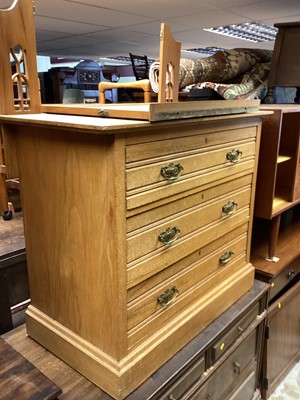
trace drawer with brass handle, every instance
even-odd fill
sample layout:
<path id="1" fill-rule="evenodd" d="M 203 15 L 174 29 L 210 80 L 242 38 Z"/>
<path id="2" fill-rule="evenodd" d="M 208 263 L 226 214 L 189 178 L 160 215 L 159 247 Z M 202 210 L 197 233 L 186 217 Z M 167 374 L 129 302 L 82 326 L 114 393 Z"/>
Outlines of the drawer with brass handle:
<path id="1" fill-rule="evenodd" d="M 161 205 L 148 209 L 140 209 L 129 211 L 127 212 L 126 227 L 127 233 L 131 232 L 149 225 L 150 224 L 156 223 L 164 218 L 171 217 L 179 212 L 182 212 L 216 198 L 222 195 L 230 194 L 245 187 L 250 187 L 252 180 L 252 173 L 245 174 L 247 175 L 238 176 L 233 179 L 206 189 L 202 189 L 198 187 L 193 188 L 192 192 L 187 194 L 180 194 L 171 202 L 167 200 Z"/>
<path id="2" fill-rule="evenodd" d="M 130 167 L 130 165 L 126 165 L 126 188 L 128 192 L 151 185 L 162 183 L 165 184 L 163 185 L 175 183 L 179 180 L 185 179 L 193 174 L 206 172 L 210 169 L 217 168 L 215 167 L 221 168 L 227 165 L 236 166 L 244 159 L 255 156 L 255 142 L 251 142 L 249 143 L 241 143 L 239 146 L 239 153 L 238 162 L 233 163 L 228 157 L 228 153 L 232 151 L 232 146 L 227 146 L 223 148 L 208 150 L 195 154 L 177 157 L 172 157 L 172 159 L 161 161 L 157 161 L 138 167 Z"/>
<path id="3" fill-rule="evenodd" d="M 156 236 L 155 240 L 159 243 L 159 247 L 150 253 L 127 264 L 127 288 L 129 289 L 144 281 L 146 279 L 167 268 L 179 260 L 183 259 L 212 242 L 219 239 L 233 230 L 243 226 L 244 232 L 247 233 L 247 223 L 249 220 L 249 207 L 243 207 L 230 217 L 225 217 L 217 220 L 197 230 L 193 231 L 185 237 L 179 237 L 177 241 L 170 245 L 164 245 L 159 242 Z M 135 245 L 139 245 L 140 242 L 137 240 Z M 219 253 L 218 263 L 221 255 Z M 136 249 L 137 253 L 140 250 Z"/>
<path id="4" fill-rule="evenodd" d="M 227 232 L 219 238 L 213 241 L 207 245 L 193 252 L 189 255 L 179 260 L 170 266 L 164 269 L 138 284 L 127 291 L 127 297 L 129 302 L 142 295 L 163 282 L 167 282 L 172 277 L 184 271 L 193 271 L 193 275 L 199 280 L 204 278 L 219 268 L 225 265 L 243 252 L 246 254 L 247 244 L 247 235 L 246 233 L 248 224 L 246 223 L 229 232 Z M 223 258 L 226 253 L 234 253 L 231 257 L 231 259 L 224 263 Z"/>
<path id="5" fill-rule="evenodd" d="M 204 192 L 210 188 L 216 188 L 215 182 L 216 180 L 220 184 L 229 182 L 242 176 L 247 175 L 253 171 L 255 160 L 249 157 L 241 162 L 234 164 L 229 164 L 224 166 L 212 168 L 205 173 L 198 173 L 192 174 L 185 179 L 182 176 L 177 180 L 167 184 L 163 182 L 153 185 L 143 187 L 135 191 L 126 192 L 126 205 L 128 214 L 130 213 L 131 215 L 139 213 L 142 208 L 152 209 L 162 204 L 166 204 L 181 197 L 188 196 L 190 193 L 198 191 Z"/>
<path id="6" fill-rule="evenodd" d="M 169 248 L 193 232 L 223 218 L 231 219 L 238 210 L 248 207 L 250 202 L 251 188 L 247 187 L 230 194 L 230 198 L 228 195 L 221 196 L 213 200 L 195 207 L 186 210 L 182 213 L 179 212 L 168 219 L 163 220 L 159 223 L 146 226 L 143 230 L 134 231 L 127 235 L 127 262 L 130 263 L 137 260 L 145 255 L 163 248 Z M 227 206 L 228 210 L 224 211 Z"/>
<path id="7" fill-rule="evenodd" d="M 211 292 L 215 287 L 226 285 L 231 281 L 238 278 L 239 274 L 244 272 L 248 268 L 248 264 L 245 260 L 245 256 L 243 254 L 238 257 L 229 265 L 224 268 L 220 268 L 208 277 L 199 281 L 194 277 L 192 273 L 187 273 L 174 278 L 155 287 L 147 293 L 128 304 L 128 318 L 129 346 L 137 346 L 140 340 L 151 336 L 153 332 L 176 323 L 174 316 L 179 315 L 181 312 L 189 314 L 189 309 L 198 309 L 197 304 L 202 298 L 201 302 L 207 297 L 206 302 L 211 302 Z M 205 318 L 201 320 L 202 325 L 206 320 Z M 226 303 L 224 298 L 222 303 Z M 212 308 L 214 302 L 212 300 Z"/>
<path id="8" fill-rule="evenodd" d="M 219 264 L 219 254 L 214 254 L 204 260 L 193 268 L 188 268 L 180 273 L 165 281 L 159 285 L 153 286 L 150 290 L 134 300 L 128 303 L 128 328 L 130 329 L 145 319 L 158 312 L 164 311 L 168 307 L 176 305 L 185 296 L 184 304 L 185 306 L 192 301 L 196 291 L 194 287 L 203 283 L 200 293 L 204 294 L 210 284 L 209 281 L 214 279 L 215 274 L 223 274 L 224 279 L 231 274 L 231 271 L 245 264 L 245 242 L 242 240 L 235 245 L 239 253 L 225 266 Z M 186 299 L 190 295 L 190 300 Z"/>

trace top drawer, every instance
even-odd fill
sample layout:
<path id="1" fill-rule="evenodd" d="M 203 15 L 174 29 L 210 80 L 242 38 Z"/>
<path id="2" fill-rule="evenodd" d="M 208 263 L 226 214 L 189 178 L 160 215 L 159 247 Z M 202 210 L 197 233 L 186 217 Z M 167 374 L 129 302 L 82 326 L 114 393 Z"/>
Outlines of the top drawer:
<path id="1" fill-rule="evenodd" d="M 300 261 L 298 257 L 296 260 L 289 264 L 276 276 L 270 281 L 270 296 L 269 300 L 272 301 L 272 299 L 292 281 L 296 276 L 300 274 Z"/>
<path id="2" fill-rule="evenodd" d="M 158 157 L 166 157 L 178 153 L 182 153 L 187 151 L 203 149 L 208 147 L 220 145 L 225 145 L 231 142 L 235 142 L 243 140 L 252 140 L 256 138 L 257 132 L 257 128 L 253 126 L 248 127 L 243 127 L 228 129 L 222 129 L 218 131 L 210 132 L 208 131 L 201 134 L 196 132 L 178 137 L 174 137 L 174 133 L 167 135 L 166 133 L 162 139 L 160 134 L 160 140 L 155 141 L 145 140 L 139 143 L 131 143 L 126 146 L 126 164 L 134 164 L 145 163 L 146 160 L 152 160 Z"/>
<path id="3" fill-rule="evenodd" d="M 126 183 L 127 209 L 131 209 L 192 189 L 197 186 L 204 186 L 208 187 L 218 180 L 230 180 L 232 176 L 253 169 L 256 149 L 255 135 L 257 130 L 253 127 L 252 129 L 248 128 L 246 138 L 239 137 L 239 140 L 229 141 L 225 144 L 218 144 L 217 139 L 219 134 L 221 143 L 223 133 L 213 133 L 215 145 L 197 148 L 193 148 L 191 141 L 186 138 L 169 139 L 147 144 L 150 146 L 149 154 L 157 156 L 139 161 L 130 161 L 136 158 L 130 155 L 131 145 L 126 146 L 127 161 L 126 166 Z M 139 145 L 146 158 L 144 144 L 135 145 L 135 151 L 138 152 Z M 203 139 L 202 135 L 192 137 L 197 144 L 197 139 Z M 232 133 L 228 130 L 228 139 Z M 207 143 L 210 136 L 206 135 Z"/>

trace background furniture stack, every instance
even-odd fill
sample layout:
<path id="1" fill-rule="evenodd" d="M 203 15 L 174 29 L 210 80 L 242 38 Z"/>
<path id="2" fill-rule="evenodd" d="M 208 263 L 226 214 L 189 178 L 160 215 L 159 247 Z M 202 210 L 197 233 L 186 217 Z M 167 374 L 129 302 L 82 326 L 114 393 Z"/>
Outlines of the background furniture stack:
<path id="1" fill-rule="evenodd" d="M 88 117 L 91 107 L 61 107 L 58 112 L 45 107 L 33 110 L 28 99 L 16 104 L 11 115 L 1 115 L 1 126 L 4 133 L 15 145 L 21 180 L 31 302 L 27 312 L 27 333 L 117 399 L 124 399 L 176 354 L 247 293 L 252 295 L 230 316 L 225 328 L 213 326 L 213 336 L 208 335 L 206 344 L 202 342 L 196 359 L 189 360 L 189 368 L 164 390 L 171 397 L 178 392 L 179 396 L 223 399 L 260 398 L 256 390 L 259 380 L 261 339 L 264 326 L 266 299 L 265 284 L 253 293 L 254 269 L 250 261 L 250 248 L 262 111 L 247 112 L 247 105 L 259 102 L 210 103 L 209 112 L 223 109 L 220 116 L 198 114 L 205 106 L 205 102 L 193 102 L 193 106 L 178 106 L 178 77 L 176 73 L 160 86 L 160 93 L 169 105 L 160 103 L 154 124 L 152 109 L 148 104 L 148 120 L 117 119 Z M 179 54 L 167 51 L 160 58 L 166 71 L 170 73 L 169 55 L 179 60 Z M 214 393 L 216 382 L 228 373 L 230 378 Z M 101 116 L 109 116 L 109 110 L 103 107 Z M 32 192 L 33 178 L 38 191 Z"/>
<path id="2" fill-rule="evenodd" d="M 296 105 L 275 104 L 267 106 L 260 106 L 264 110 L 270 110 L 274 114 L 264 117 L 263 121 L 255 206 L 255 216 L 251 259 L 256 269 L 256 277 L 270 284 L 270 299 L 268 317 L 268 334 L 264 356 L 264 390 L 265 396 L 269 395 L 295 363 L 299 360 L 300 352 L 299 319 L 300 285 L 299 281 L 300 275 L 300 215 L 299 211 L 300 195 L 300 107 Z"/>
<path id="3" fill-rule="evenodd" d="M 300 297 L 300 217 L 299 207 L 300 199 L 300 107 L 296 105 L 278 104 L 263 105 L 260 109 L 273 111 L 273 115 L 264 117 L 262 132 L 255 205 L 255 215 L 252 252 L 251 258 L 256 270 L 256 277 L 270 284 L 270 295 L 266 344 L 264 354 L 263 383 L 262 391 L 264 398 L 268 397 L 287 373 L 300 358 L 300 315 L 299 311 Z M 297 88 L 295 102 L 299 104 L 299 90 L 300 86 L 299 69 L 300 61 L 298 47 L 300 36 L 300 22 L 275 24 L 279 30 L 276 38 L 268 83 L 269 92 L 265 102 L 273 102 L 273 88 Z"/>

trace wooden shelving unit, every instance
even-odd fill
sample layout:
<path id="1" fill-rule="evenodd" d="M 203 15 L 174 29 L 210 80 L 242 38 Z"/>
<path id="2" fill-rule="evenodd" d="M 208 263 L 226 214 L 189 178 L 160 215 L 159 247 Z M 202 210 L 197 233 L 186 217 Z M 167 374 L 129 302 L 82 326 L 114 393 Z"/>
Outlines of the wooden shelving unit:
<path id="1" fill-rule="evenodd" d="M 270 237 L 268 250 L 266 257 L 272 261 L 276 261 L 276 246 L 280 222 L 281 214 L 300 202 L 300 168 L 299 159 L 300 147 L 299 143 L 300 131 L 300 106 L 296 105 L 289 105 L 278 104 L 274 105 L 262 105 L 261 109 L 265 111 L 272 111 L 273 114 L 264 117 L 263 122 L 257 182 L 255 206 L 255 216 L 272 221 L 270 222 Z"/>
<path id="2" fill-rule="evenodd" d="M 273 115 L 265 116 L 263 120 L 255 202 L 255 217 L 253 226 L 251 260 L 256 270 L 256 278 L 268 283 L 270 287 L 269 303 L 267 321 L 267 332 L 263 357 L 262 395 L 265 400 L 274 390 L 288 372 L 299 359 L 300 351 L 299 324 L 300 276 L 300 168 L 299 160 L 300 148 L 299 142 L 300 132 L 300 106 L 294 105 L 277 104 L 261 106 L 262 110 L 272 111 Z"/>

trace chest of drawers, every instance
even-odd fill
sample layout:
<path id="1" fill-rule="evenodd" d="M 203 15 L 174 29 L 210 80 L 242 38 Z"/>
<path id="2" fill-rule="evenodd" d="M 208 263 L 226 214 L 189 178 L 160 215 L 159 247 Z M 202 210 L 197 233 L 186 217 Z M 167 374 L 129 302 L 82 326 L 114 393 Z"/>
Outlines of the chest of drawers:
<path id="1" fill-rule="evenodd" d="M 32 302 L 27 312 L 27 333 L 117 399 L 125 397 L 253 286 L 254 269 L 249 260 L 249 250 L 260 126 L 260 118 L 257 114 L 183 120 L 155 123 L 42 114 L 23 117 L 3 117 L 3 130 L 15 141 L 21 181 L 30 292 Z"/>

